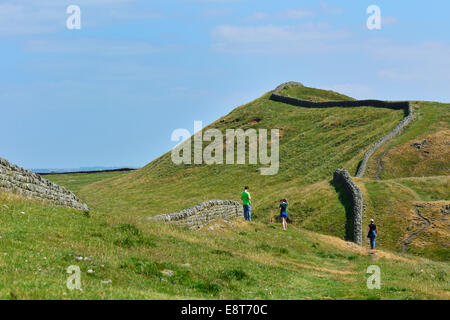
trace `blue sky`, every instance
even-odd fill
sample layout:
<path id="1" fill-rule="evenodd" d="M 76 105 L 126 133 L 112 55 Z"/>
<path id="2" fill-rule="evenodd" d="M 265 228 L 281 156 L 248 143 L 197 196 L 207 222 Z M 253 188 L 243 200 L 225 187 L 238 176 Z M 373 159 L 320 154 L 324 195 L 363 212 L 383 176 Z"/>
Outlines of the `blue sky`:
<path id="1" fill-rule="evenodd" d="M 285 81 L 299 81 L 309 86 L 335 90 L 359 98 L 427 100 L 450 102 L 450 1 L 331 1 L 195 0 L 146 0 L 0 0 L 0 121 L 1 125 L 0 156 L 27 168 L 71 168 L 85 166 L 142 166 L 171 149 L 176 143 L 169 141 L 172 130 L 179 128 L 193 129 L 193 120 L 200 120 L 207 124 L 228 113 L 237 106 L 254 99 Z M 368 30 L 366 8 L 373 4 L 381 8 L 382 30 Z M 66 8 L 73 3 L 81 8 L 81 30 L 68 30 Z"/>

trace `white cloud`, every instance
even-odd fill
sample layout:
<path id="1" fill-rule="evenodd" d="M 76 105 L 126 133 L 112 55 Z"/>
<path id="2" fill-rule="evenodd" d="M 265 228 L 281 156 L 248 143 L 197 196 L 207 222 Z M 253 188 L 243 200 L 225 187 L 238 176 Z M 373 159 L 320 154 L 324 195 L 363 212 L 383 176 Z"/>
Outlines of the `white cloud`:
<path id="1" fill-rule="evenodd" d="M 270 18 L 271 17 L 268 13 L 264 12 L 255 12 L 250 15 L 247 19 L 251 21 L 262 20 L 266 20 Z"/>
<path id="2" fill-rule="evenodd" d="M 450 64 L 450 59 L 447 58 L 450 56 L 450 43 L 441 41 L 442 42 L 433 41 L 414 43 L 409 43 L 393 42 L 385 40 L 376 39 L 367 42 L 367 48 L 373 55 L 375 57 L 379 59 L 385 59 L 399 61 L 408 61 L 415 62 L 413 61 L 432 62 L 439 61 L 448 65 Z"/>
<path id="3" fill-rule="evenodd" d="M 321 2 L 320 5 L 323 11 L 330 14 L 339 14 L 343 13 L 344 10 L 342 8 L 336 7 L 330 5 L 325 2 Z"/>
<path id="4" fill-rule="evenodd" d="M 382 26 L 389 26 L 397 23 L 398 21 L 398 19 L 396 17 L 392 16 L 381 16 L 381 20 Z"/>
<path id="5" fill-rule="evenodd" d="M 330 86 L 331 90 L 359 99 L 365 99 L 369 98 L 372 93 L 373 95 L 373 93 L 372 89 L 368 86 L 362 84 L 356 83 L 347 83 L 343 84 L 337 84 Z"/>
<path id="6" fill-rule="evenodd" d="M 25 45 L 25 50 L 36 53 L 55 53 L 62 54 L 66 53 L 77 54 L 84 54 L 106 56 L 126 56 L 150 54 L 159 52 L 170 49 L 170 47 L 155 46 L 147 42 L 141 41 L 127 41 L 123 40 L 119 41 L 115 40 L 115 41 L 91 38 L 87 38 L 83 39 L 53 40 L 29 40 Z"/>
<path id="7" fill-rule="evenodd" d="M 213 50 L 220 52 L 256 54 L 261 53 L 282 53 L 322 52 L 338 48 L 342 45 L 342 40 L 346 39 L 349 35 L 347 32 L 339 30 L 333 30 L 326 24 L 307 23 L 300 26 L 276 26 L 272 25 L 262 26 L 242 26 L 222 25 L 213 29 L 212 33 L 212 37 L 214 41 Z"/>
<path id="8" fill-rule="evenodd" d="M 315 12 L 313 10 L 297 7 L 299 8 L 292 8 L 281 11 L 275 13 L 259 12 L 255 12 L 248 16 L 247 20 L 253 21 L 264 20 L 275 20 L 273 19 L 282 20 L 298 20 L 306 18 L 315 16 Z"/>
<path id="9" fill-rule="evenodd" d="M 311 17 L 315 15 L 313 11 L 305 9 L 299 8 L 296 8 L 292 9 L 288 9 L 277 14 L 277 18 L 284 19 L 302 19 L 306 17 Z"/>
<path id="10" fill-rule="evenodd" d="M 0 5 L 0 36 L 35 34 L 48 33 L 66 30 L 66 21 L 69 16 L 66 11 L 67 6 L 74 3 L 74 1 L 64 0 L 42 0 L 38 1 L 24 0 L 5 0 Z M 122 20 L 151 19 L 159 16 L 160 14 L 146 10 L 137 5 L 138 0 L 77 0 L 75 3 L 81 8 L 82 22 L 82 28 L 88 27 L 107 25 Z"/>
<path id="11" fill-rule="evenodd" d="M 13 2 L 8 2 L 0 4 L 0 35 L 34 34 L 54 31 L 59 27 L 64 27 L 64 22 L 65 11 L 59 12 L 56 7 L 46 8 L 40 8 L 32 5 L 28 6 L 21 4 L 19 0 L 17 3 Z"/>
<path id="12" fill-rule="evenodd" d="M 400 81 L 450 81 L 450 75 L 450 44 L 446 42 L 425 42 L 408 44 L 402 43 L 393 43 L 385 41 L 377 41 L 369 43 L 370 52 L 376 60 L 383 61 L 386 67 L 379 70 L 377 74 L 381 79 Z"/>
<path id="13" fill-rule="evenodd" d="M 406 72 L 402 72 L 395 69 L 382 69 L 377 72 L 377 75 L 382 79 L 389 80 L 408 81 L 417 80 L 417 76 L 410 72 L 412 71 Z"/>
<path id="14" fill-rule="evenodd" d="M 214 8 L 210 9 L 206 9 L 203 11 L 203 15 L 210 18 L 214 18 L 224 16 L 231 14 L 234 10 L 231 8 Z"/>

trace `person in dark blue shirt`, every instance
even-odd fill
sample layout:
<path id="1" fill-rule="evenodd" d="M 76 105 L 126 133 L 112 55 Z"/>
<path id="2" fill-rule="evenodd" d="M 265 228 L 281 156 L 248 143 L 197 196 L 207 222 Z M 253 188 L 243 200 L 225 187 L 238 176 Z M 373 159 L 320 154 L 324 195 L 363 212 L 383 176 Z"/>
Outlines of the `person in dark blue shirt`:
<path id="1" fill-rule="evenodd" d="M 287 228 L 287 217 L 288 219 L 287 209 L 288 203 L 286 199 L 282 199 L 280 202 L 280 207 L 279 205 L 280 211 L 280 218 L 282 219 L 283 229 L 285 232 Z"/>
<path id="2" fill-rule="evenodd" d="M 372 250 L 376 249 L 375 248 L 375 244 L 377 235 L 377 227 L 375 223 L 374 224 L 374 219 L 371 219 L 370 221 L 368 233 L 367 237 L 370 239 L 370 245 Z"/>

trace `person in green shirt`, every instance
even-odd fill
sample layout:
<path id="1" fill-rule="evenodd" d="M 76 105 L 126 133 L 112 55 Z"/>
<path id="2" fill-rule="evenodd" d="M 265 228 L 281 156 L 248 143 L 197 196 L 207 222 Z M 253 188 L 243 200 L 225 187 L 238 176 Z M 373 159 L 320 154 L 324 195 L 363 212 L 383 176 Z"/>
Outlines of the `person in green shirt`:
<path id="1" fill-rule="evenodd" d="M 249 190 L 248 186 L 245 186 L 245 188 L 241 195 L 241 198 L 243 201 L 244 219 L 250 222 L 251 220 L 251 196 L 248 190 Z"/>

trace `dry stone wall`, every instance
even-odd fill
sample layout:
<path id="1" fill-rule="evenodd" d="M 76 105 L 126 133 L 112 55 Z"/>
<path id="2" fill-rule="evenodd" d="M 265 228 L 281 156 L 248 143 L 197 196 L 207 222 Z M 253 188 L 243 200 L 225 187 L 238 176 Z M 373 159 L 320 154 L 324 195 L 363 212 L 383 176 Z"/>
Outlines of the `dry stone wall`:
<path id="1" fill-rule="evenodd" d="M 171 222 L 177 225 L 193 229 L 200 229 L 206 225 L 220 218 L 228 221 L 234 219 L 243 217 L 243 207 L 239 202 L 228 200 L 210 200 L 199 204 L 191 208 L 182 210 L 182 211 L 169 214 L 163 214 L 148 218 L 149 220 Z"/>
<path id="2" fill-rule="evenodd" d="M 414 116 L 412 107 L 409 102 L 405 102 L 404 108 L 405 110 L 405 116 L 397 126 L 387 134 L 378 140 L 373 144 L 369 148 L 365 153 L 356 173 L 356 177 L 363 177 L 369 160 L 370 158 L 377 149 L 393 138 L 397 135 L 401 133 L 406 126 L 414 120 Z"/>
<path id="3" fill-rule="evenodd" d="M 352 215 L 353 237 L 353 241 L 358 244 L 362 246 L 362 224 L 363 202 L 363 197 L 361 192 L 352 179 L 349 173 L 346 170 L 338 169 L 334 171 L 333 181 L 334 183 L 342 185 L 346 193 L 352 204 Z"/>
<path id="4" fill-rule="evenodd" d="M 80 201 L 74 194 L 65 188 L 43 178 L 37 174 L 10 163 L 6 159 L 0 158 L 0 189 L 7 192 L 12 192 L 25 197 L 45 201 L 57 205 L 85 211 L 89 211 L 88 206 Z"/>
<path id="5" fill-rule="evenodd" d="M 318 102 L 308 101 L 281 95 L 281 90 L 286 87 L 299 86 L 304 86 L 300 83 L 291 81 L 279 85 L 273 92 L 270 98 L 271 100 L 286 103 L 291 105 L 309 108 L 349 107 L 355 107 L 368 106 L 380 108 L 386 108 L 405 111 L 405 116 L 399 124 L 394 129 L 371 145 L 364 155 L 362 160 L 359 165 L 356 173 L 356 177 L 363 177 L 369 160 L 375 151 L 380 147 L 402 131 L 408 124 L 414 120 L 413 110 L 409 101 L 401 101 L 359 100 L 337 101 Z M 352 212 L 353 240 L 357 244 L 362 245 L 362 226 L 363 198 L 361 192 L 352 179 L 349 173 L 346 170 L 338 169 L 334 172 L 333 182 L 343 185 L 344 189 L 352 204 Z"/>
<path id="6" fill-rule="evenodd" d="M 300 83 L 296 82 L 288 82 L 280 85 L 275 89 L 271 96 L 270 100 L 286 103 L 291 105 L 309 108 L 349 107 L 357 107 L 368 106 L 380 108 L 386 108 L 396 110 L 405 110 L 405 116 L 399 124 L 394 129 L 374 143 L 369 148 L 365 153 L 356 173 L 356 177 L 363 177 L 369 160 L 375 151 L 384 144 L 402 131 L 414 118 L 413 110 L 409 101 L 393 101 L 371 100 L 356 100 L 338 101 L 316 102 L 308 101 L 290 97 L 284 96 L 280 94 L 281 90 L 286 87 L 299 86 L 304 86 Z"/>

